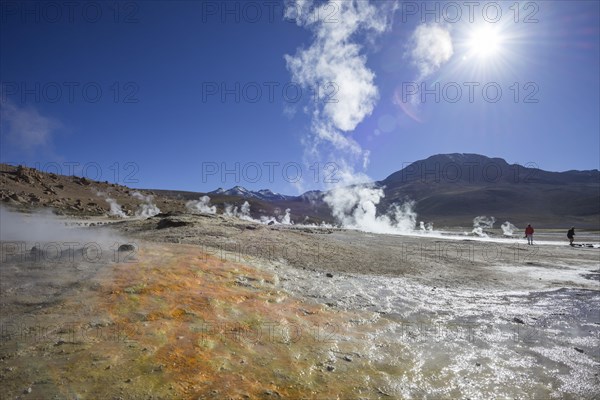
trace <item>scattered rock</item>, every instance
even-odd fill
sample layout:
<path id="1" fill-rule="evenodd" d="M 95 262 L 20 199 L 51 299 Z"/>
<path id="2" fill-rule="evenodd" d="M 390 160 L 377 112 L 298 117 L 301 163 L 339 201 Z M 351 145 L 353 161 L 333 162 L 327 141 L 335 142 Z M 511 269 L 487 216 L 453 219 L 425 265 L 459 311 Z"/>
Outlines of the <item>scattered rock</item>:
<path id="1" fill-rule="evenodd" d="M 119 246 L 118 250 L 119 252 L 126 251 L 133 251 L 135 250 L 135 246 L 132 244 L 123 244 Z"/>
<path id="2" fill-rule="evenodd" d="M 78 178 L 76 176 L 75 181 L 75 182 L 81 185 L 87 186 L 91 184 L 91 181 L 84 177 Z"/>
<path id="3" fill-rule="evenodd" d="M 266 390 L 264 393 L 265 395 L 270 396 L 274 396 L 278 398 L 282 397 L 281 396 L 277 391 Z"/>
<path id="4" fill-rule="evenodd" d="M 24 200 L 22 197 L 15 193 L 14 193 L 10 196 L 9 196 L 11 199 L 19 203 L 21 203 L 25 202 L 25 198 Z"/>
<path id="5" fill-rule="evenodd" d="M 30 387 L 26 389 L 22 392 L 25 394 L 30 394 L 32 392 L 32 388 Z"/>

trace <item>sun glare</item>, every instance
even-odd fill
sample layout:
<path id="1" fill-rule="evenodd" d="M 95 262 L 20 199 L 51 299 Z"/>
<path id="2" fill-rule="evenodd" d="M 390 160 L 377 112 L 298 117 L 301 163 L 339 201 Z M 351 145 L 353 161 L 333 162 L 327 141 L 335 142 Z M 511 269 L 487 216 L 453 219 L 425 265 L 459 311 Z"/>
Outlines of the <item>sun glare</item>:
<path id="1" fill-rule="evenodd" d="M 468 44 L 468 49 L 472 56 L 478 57 L 486 59 L 497 55 L 501 49 L 502 42 L 502 38 L 498 31 L 492 27 L 482 27 L 472 32 Z"/>

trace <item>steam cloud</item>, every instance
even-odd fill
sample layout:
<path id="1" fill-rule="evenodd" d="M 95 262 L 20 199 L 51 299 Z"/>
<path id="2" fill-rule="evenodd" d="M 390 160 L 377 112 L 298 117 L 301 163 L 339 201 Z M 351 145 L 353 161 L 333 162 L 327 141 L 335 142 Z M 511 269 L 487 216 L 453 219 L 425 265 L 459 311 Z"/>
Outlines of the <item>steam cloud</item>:
<path id="1" fill-rule="evenodd" d="M 73 243 L 83 244 L 91 242 L 113 244 L 116 239 L 124 240 L 117 237 L 114 232 L 103 229 L 86 229 L 67 226 L 65 222 L 54 215 L 49 210 L 28 214 L 12 212 L 0 206 L 0 241 L 46 242 L 63 242 L 66 244 Z"/>
<path id="2" fill-rule="evenodd" d="M 290 212 L 291 214 L 291 209 L 287 208 L 285 211 L 285 213 L 280 222 L 285 225 L 290 225 L 292 224 L 291 217 Z"/>
<path id="3" fill-rule="evenodd" d="M 128 216 L 123 211 L 121 206 L 118 204 L 116 200 L 110 197 L 105 193 L 100 191 L 99 190 L 96 194 L 100 197 L 105 199 L 105 200 L 109 205 L 110 206 L 109 215 L 114 216 L 121 218 L 125 218 Z"/>
<path id="4" fill-rule="evenodd" d="M 276 211 L 276 217 L 270 216 L 262 216 L 258 219 L 251 218 L 250 209 L 250 204 L 246 200 L 239 209 L 235 206 L 229 204 L 225 204 L 224 215 L 235 217 L 243 220 L 265 224 L 273 224 L 292 225 L 294 221 L 291 221 L 291 209 L 286 209 L 284 215 L 277 215 L 280 214 Z"/>
<path id="5" fill-rule="evenodd" d="M 509 222 L 510 221 L 505 221 L 501 226 L 502 231 L 505 236 L 513 236 L 516 230 L 517 232 L 517 227 Z"/>
<path id="6" fill-rule="evenodd" d="M 263 224 L 270 224 L 291 225 L 295 224 L 291 220 L 291 209 L 287 208 L 284 215 L 280 215 L 280 210 L 278 209 L 275 210 L 276 215 L 275 217 L 271 216 L 261 216 L 259 222 Z"/>
<path id="7" fill-rule="evenodd" d="M 208 214 L 216 214 L 216 206 L 210 206 L 210 197 L 205 195 L 201 197 L 198 201 L 191 200 L 186 203 L 186 209 L 192 212 L 198 212 Z"/>
<path id="8" fill-rule="evenodd" d="M 496 220 L 493 216 L 489 217 L 483 216 L 478 216 L 473 219 L 473 228 L 472 233 L 477 235 L 481 237 L 489 237 L 484 231 L 484 229 L 492 229 L 494 224 Z"/>
<path id="9" fill-rule="evenodd" d="M 328 192 L 324 199 L 331 206 L 333 215 L 344 227 L 377 233 L 386 233 L 390 234 L 411 232 L 415 228 L 417 215 L 413 210 L 414 202 L 408 201 L 401 205 L 393 204 L 386 214 L 378 216 L 376 207 L 384 196 L 383 189 L 364 185 L 353 186 L 336 188 Z"/>
<path id="10" fill-rule="evenodd" d="M 132 193 L 133 197 L 142 201 L 143 201 L 136 212 L 136 216 L 141 217 L 147 218 L 151 217 L 160 213 L 160 209 L 153 203 L 153 196 L 151 195 L 145 196 L 139 192 L 136 191 Z"/>
<path id="11" fill-rule="evenodd" d="M 324 147 L 334 152 L 342 151 L 355 161 L 361 160 L 364 166 L 368 161 L 368 151 L 364 151 L 356 141 L 346 134 L 354 130 L 358 124 L 371 114 L 379 97 L 379 91 L 374 83 L 375 75 L 366 65 L 366 56 L 361 53 L 362 47 L 356 40 L 356 35 L 366 33 L 372 39 L 386 31 L 390 27 L 391 15 L 397 6 L 396 2 L 384 2 L 376 6 L 366 1 L 331 0 L 317 5 L 311 1 L 303 2 L 302 7 L 309 15 L 327 15 L 327 10 L 335 9 L 335 22 L 326 19 L 306 20 L 299 15 L 296 2 L 289 2 L 286 11 L 288 17 L 295 18 L 298 25 L 309 29 L 313 32 L 314 42 L 307 48 L 299 48 L 294 56 L 285 55 L 286 65 L 294 80 L 307 90 L 316 90 L 318 95 L 313 104 L 311 130 L 313 135 L 304 142 L 312 157 L 319 153 L 319 147 Z"/>
<path id="12" fill-rule="evenodd" d="M 238 206 L 229 205 L 228 203 L 225 207 L 224 214 L 228 216 L 236 217 L 243 220 L 254 221 L 250 214 L 250 205 L 246 200 L 238 210 Z"/>
<path id="13" fill-rule="evenodd" d="M 334 160 L 339 168 L 337 176 L 339 185 L 328 192 L 323 198 L 332 210 L 332 214 L 342 226 L 371 232 L 386 233 L 406 232 L 415 229 L 416 219 L 412 202 L 392 206 L 386 214 L 377 216 L 377 207 L 384 195 L 383 190 L 364 183 L 371 180 L 364 174 L 356 171 L 354 167 L 359 161 L 364 169 L 369 163 L 369 151 L 362 148 L 349 134 L 367 117 L 371 114 L 379 98 L 379 92 L 375 82 L 375 74 L 366 66 L 367 58 L 362 52 L 362 45 L 358 43 L 358 35 L 365 35 L 365 41 L 371 41 L 389 29 L 393 15 L 398 5 L 396 1 L 372 3 L 365 1 L 330 0 L 326 3 L 302 2 L 302 9 L 308 11 L 310 15 L 326 15 L 325 10 L 336 9 L 335 23 L 325 20 L 303 20 L 295 4 L 288 3 L 286 16 L 295 18 L 298 25 L 312 30 L 314 41 L 308 48 L 299 48 L 294 56 L 285 55 L 287 67 L 295 81 L 305 88 L 321 90 L 318 100 L 314 102 L 312 111 L 311 136 L 303 140 L 309 156 Z M 323 156 L 324 151 L 331 153 Z"/>
<path id="14" fill-rule="evenodd" d="M 422 221 L 419 222 L 420 231 L 425 232 L 433 232 L 433 223 L 430 222 L 426 223 L 425 223 Z"/>

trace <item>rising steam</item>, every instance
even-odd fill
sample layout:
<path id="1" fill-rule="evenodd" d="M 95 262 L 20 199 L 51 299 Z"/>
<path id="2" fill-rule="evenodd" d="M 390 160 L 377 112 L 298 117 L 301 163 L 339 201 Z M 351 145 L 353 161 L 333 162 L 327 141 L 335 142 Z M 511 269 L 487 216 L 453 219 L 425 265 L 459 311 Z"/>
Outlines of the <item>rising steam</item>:
<path id="1" fill-rule="evenodd" d="M 160 213 L 160 209 L 153 203 L 153 196 L 151 195 L 145 196 L 139 192 L 136 191 L 132 193 L 133 197 L 142 201 L 143 203 L 141 204 L 136 212 L 136 216 L 140 217 L 147 218 L 151 217 Z"/>
<path id="2" fill-rule="evenodd" d="M 481 237 L 488 237 L 487 233 L 484 232 L 484 229 L 492 229 L 494 224 L 496 220 L 493 216 L 489 217 L 483 216 L 478 216 L 473 219 L 473 229 L 471 233 Z"/>
<path id="3" fill-rule="evenodd" d="M 110 206 L 109 215 L 114 216 L 121 218 L 125 218 L 128 216 L 123 211 L 121 206 L 118 204 L 116 200 L 110 197 L 105 193 L 97 190 L 96 195 L 104 199 L 109 205 Z"/>
<path id="4" fill-rule="evenodd" d="M 419 224 L 419 228 L 421 232 L 433 232 L 433 223 L 430 222 L 426 223 L 422 222 L 424 221 L 420 221 Z"/>
<path id="5" fill-rule="evenodd" d="M 291 221 L 291 209 L 287 208 L 284 215 L 280 215 L 279 209 L 276 209 L 275 212 L 276 216 L 261 216 L 257 222 L 270 225 L 272 224 L 285 225 L 294 225 L 293 221 Z"/>
<path id="6" fill-rule="evenodd" d="M 394 204 L 389 208 L 387 214 L 377 215 L 377 207 L 384 195 L 382 188 L 370 187 L 365 184 L 345 187 L 335 188 L 327 193 L 324 199 L 331 208 L 333 216 L 343 227 L 377 233 L 388 233 L 393 234 L 410 232 L 415 229 L 417 215 L 413 210 L 414 202 L 407 201 L 401 205 Z"/>
<path id="7" fill-rule="evenodd" d="M 501 225 L 502 232 L 503 230 L 503 235 L 508 236 L 513 236 L 513 234 L 517 231 L 517 227 L 509 222 L 508 220 Z"/>
<path id="8" fill-rule="evenodd" d="M 200 199 L 196 201 L 194 200 L 188 201 L 185 208 L 192 212 L 196 212 L 208 214 L 216 214 L 217 210 L 215 205 L 210 206 L 210 197 L 205 195 L 205 196 L 200 197 Z"/>
<path id="9" fill-rule="evenodd" d="M 275 212 L 276 216 L 262 216 L 258 219 L 251 218 L 250 209 L 250 204 L 246 200 L 239 209 L 238 207 L 230 204 L 226 204 L 224 210 L 224 215 L 238 218 L 243 220 L 255 222 L 263 224 L 271 224 L 292 225 L 294 221 L 291 221 L 291 209 L 286 209 L 284 215 L 279 215 L 278 211 Z"/>
<path id="10" fill-rule="evenodd" d="M 291 220 L 291 215 L 290 217 L 291 209 L 287 208 L 284 215 L 281 219 L 280 222 L 285 225 L 290 225 L 294 223 Z"/>
<path id="11" fill-rule="evenodd" d="M 80 246 L 90 242 L 97 243 L 105 243 L 112 244 L 117 240 L 122 240 L 115 232 L 104 229 L 86 229 L 68 226 L 65 221 L 52 214 L 49 210 L 36 212 L 31 214 L 27 214 L 12 212 L 0 206 L 0 241 L 19 241 L 34 244 L 37 242 L 53 242 L 60 246 Z"/>
<path id="12" fill-rule="evenodd" d="M 246 200 L 240 208 L 226 203 L 224 213 L 225 215 L 235 217 L 241 219 L 250 221 L 254 221 L 250 214 L 250 205 Z"/>
<path id="13" fill-rule="evenodd" d="M 346 1 L 332 0 L 328 3 L 306 2 L 307 7 L 317 15 L 333 4 L 338 12 L 336 24 L 324 20 L 304 21 L 292 4 L 287 10 L 287 16 L 296 19 L 297 24 L 311 30 L 313 34 L 313 42 L 309 47 L 298 49 L 295 55 L 285 55 L 287 66 L 294 81 L 306 88 L 322 88 L 318 101 L 312 103 L 311 134 L 303 140 L 308 158 L 333 160 L 338 168 L 336 172 L 337 185 L 325 195 L 324 199 L 331 209 L 333 215 L 342 226 L 371 232 L 386 233 L 408 232 L 415 228 L 416 214 L 412 209 L 413 203 L 409 201 L 401 205 L 392 205 L 384 215 L 377 215 L 377 207 L 384 195 L 383 189 L 364 183 L 372 180 L 354 169 L 358 165 L 365 169 L 369 161 L 369 150 L 364 150 L 351 134 L 361 122 L 371 114 L 379 98 L 379 91 L 375 83 L 375 73 L 367 67 L 367 58 L 360 40 L 371 42 L 390 28 L 392 17 L 397 7 L 397 2 Z"/>

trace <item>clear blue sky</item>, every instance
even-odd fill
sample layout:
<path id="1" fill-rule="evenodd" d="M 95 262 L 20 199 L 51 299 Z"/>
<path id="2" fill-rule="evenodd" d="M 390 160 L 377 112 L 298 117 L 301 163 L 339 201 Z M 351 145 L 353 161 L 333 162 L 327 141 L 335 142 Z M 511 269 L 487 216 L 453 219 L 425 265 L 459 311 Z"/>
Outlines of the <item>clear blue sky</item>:
<path id="1" fill-rule="evenodd" d="M 65 174 L 73 164 L 75 172 L 96 178 L 95 165 L 102 169 L 101 180 L 117 181 L 136 187 L 207 191 L 239 184 L 252 189 L 268 188 L 290 194 L 323 186 L 314 180 L 314 162 L 321 167 L 319 183 L 327 174 L 321 170 L 327 162 L 346 162 L 374 179 L 382 179 L 409 162 L 440 153 L 463 152 L 484 154 L 523 164 L 531 162 L 546 170 L 597 169 L 600 163 L 599 114 L 599 2 L 555 1 L 521 2 L 517 18 L 514 2 L 502 3 L 501 19 L 484 1 L 469 21 L 469 8 L 460 9 L 461 17 L 446 2 L 428 3 L 439 15 L 425 14 L 421 3 L 371 2 L 370 9 L 318 3 L 294 8 L 305 12 L 284 16 L 284 3 L 278 2 L 183 2 L 114 2 L 85 3 L 72 9 L 63 2 L 1 2 L 0 65 L 2 124 L 0 155 L 2 162 L 18 162 L 50 168 L 58 163 Z M 324 125 L 359 148 L 353 153 L 338 141 L 327 142 L 317 128 Z M 234 169 L 239 162 L 240 178 L 236 183 L 235 174 L 202 176 L 212 167 Z M 441 96 L 438 103 L 432 93 L 424 98 L 409 92 L 421 83 Z M 298 186 L 290 182 L 300 164 L 305 182 Z M 368 153 L 370 161 L 364 170 L 359 158 Z M 496 88 L 503 90 L 501 100 L 492 103 Z M 311 152 L 316 136 L 320 138 L 317 152 Z M 331 106 L 324 102 L 330 97 L 339 101 Z M 254 179 L 259 164 L 262 179 Z M 322 97 L 315 100 L 315 86 Z M 282 173 L 288 163 L 288 179 Z M 468 87 L 474 90 L 471 102 Z"/>

